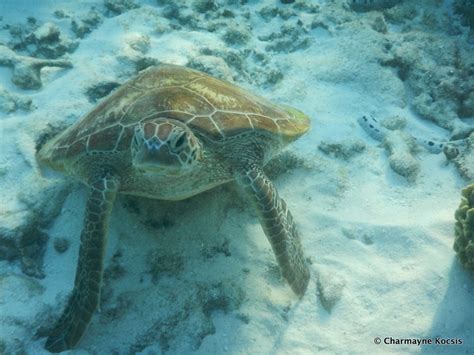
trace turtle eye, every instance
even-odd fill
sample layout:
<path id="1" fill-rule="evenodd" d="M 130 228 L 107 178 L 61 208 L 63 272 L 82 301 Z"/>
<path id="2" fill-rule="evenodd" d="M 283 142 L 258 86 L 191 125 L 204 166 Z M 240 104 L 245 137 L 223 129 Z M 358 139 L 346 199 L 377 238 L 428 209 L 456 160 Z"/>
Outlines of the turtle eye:
<path id="1" fill-rule="evenodd" d="M 181 148 L 184 143 L 185 143 L 186 139 L 186 133 L 184 133 L 176 140 L 175 144 L 175 148 Z"/>

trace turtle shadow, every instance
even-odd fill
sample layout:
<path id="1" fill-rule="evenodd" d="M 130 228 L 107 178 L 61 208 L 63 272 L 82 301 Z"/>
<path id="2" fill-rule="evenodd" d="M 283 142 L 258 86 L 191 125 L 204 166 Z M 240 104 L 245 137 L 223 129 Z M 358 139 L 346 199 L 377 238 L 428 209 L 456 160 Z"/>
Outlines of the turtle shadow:
<path id="1" fill-rule="evenodd" d="M 140 276 L 151 281 L 145 291 L 148 295 L 140 295 L 141 284 L 131 285 L 130 291 L 114 293 L 115 285 L 104 292 L 109 297 L 110 307 L 104 306 L 103 317 L 95 320 L 95 330 L 101 322 L 115 324 L 117 330 L 131 314 L 121 314 L 126 307 L 142 312 L 146 309 L 155 316 L 144 316 L 143 330 L 131 336 L 130 342 L 122 347 L 131 352 L 145 351 L 150 346 L 159 346 L 163 353 L 201 352 L 212 351 L 218 343 L 226 340 L 226 334 L 232 333 L 234 339 L 240 339 L 238 343 L 228 342 L 229 350 L 251 340 L 252 334 L 250 330 L 267 321 L 252 316 L 253 309 L 265 309 L 277 315 L 274 319 L 281 319 L 281 327 L 271 327 L 285 333 L 285 315 L 288 310 L 280 304 L 275 305 L 262 293 L 254 288 L 264 280 L 266 287 L 287 290 L 288 286 L 274 269 L 278 268 L 269 244 L 267 249 L 271 262 L 261 254 L 261 246 L 267 243 L 256 214 L 236 184 L 231 182 L 185 200 L 179 201 L 163 201 L 137 197 L 119 197 L 120 210 L 115 216 L 115 226 L 119 220 L 123 223 L 124 211 L 131 217 L 130 222 L 144 231 L 147 248 L 144 252 L 144 271 Z M 122 237 L 129 247 L 134 236 Z M 285 174 L 287 170 L 277 171 L 273 179 Z M 97 340 L 89 336 L 91 346 Z M 288 290 L 288 297 L 292 299 L 292 292 Z M 253 235 L 257 229 L 261 235 Z"/>
<path id="2" fill-rule="evenodd" d="M 447 353 L 474 354 L 474 340 L 471 338 L 474 333 L 474 325 L 473 321 L 474 317 L 474 275 L 462 268 L 457 258 L 453 258 L 453 260 L 449 274 L 449 282 L 443 299 L 439 305 L 430 328 L 426 337 L 432 339 L 433 344 L 426 344 L 421 346 L 420 353 L 424 354 L 443 353 Z M 436 344 L 437 340 L 442 343 L 452 343 L 451 345 L 447 344 Z"/>
<path id="3" fill-rule="evenodd" d="M 205 338 L 216 333 L 219 329 L 214 317 L 240 319 L 238 323 L 244 324 L 248 320 L 241 315 L 239 309 L 246 299 L 246 282 L 243 269 L 245 265 L 245 248 L 235 245 L 240 242 L 244 247 L 251 236 L 244 232 L 234 236 L 237 222 L 241 218 L 234 216 L 241 211 L 246 214 L 245 201 L 229 183 L 182 201 L 164 201 L 132 196 L 119 196 L 112 217 L 109 257 L 106 263 L 100 313 L 94 319 L 80 346 L 86 349 L 94 347 L 109 351 L 113 346 L 121 351 L 134 353 L 158 346 L 163 353 L 197 352 Z M 112 344 L 113 340 L 101 342 L 97 340 L 109 338 L 111 328 L 121 340 L 120 344 Z M 137 315 L 140 320 L 139 327 L 136 322 Z"/>

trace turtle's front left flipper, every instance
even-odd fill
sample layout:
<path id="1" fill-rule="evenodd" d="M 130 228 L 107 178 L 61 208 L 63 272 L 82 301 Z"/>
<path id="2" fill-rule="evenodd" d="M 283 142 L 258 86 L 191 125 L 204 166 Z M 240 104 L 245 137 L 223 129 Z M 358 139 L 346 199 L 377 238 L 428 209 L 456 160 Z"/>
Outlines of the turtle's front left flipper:
<path id="1" fill-rule="evenodd" d="M 284 200 L 279 197 L 277 190 L 258 165 L 250 165 L 237 174 L 236 178 L 257 210 L 261 224 L 274 252 L 282 274 L 297 295 L 302 296 L 305 292 L 309 281 L 310 275 L 309 269 L 303 253 L 301 242 L 292 216 Z"/>
<path id="2" fill-rule="evenodd" d="M 86 207 L 84 226 L 81 237 L 78 266 L 76 272 L 74 289 L 65 309 L 49 335 L 45 345 L 46 349 L 52 352 L 61 352 L 72 348 L 78 343 L 85 331 L 99 303 L 103 271 L 103 265 L 107 236 L 108 224 L 113 204 L 118 188 L 117 182 L 112 177 L 103 177 L 91 184 L 91 188 Z"/>

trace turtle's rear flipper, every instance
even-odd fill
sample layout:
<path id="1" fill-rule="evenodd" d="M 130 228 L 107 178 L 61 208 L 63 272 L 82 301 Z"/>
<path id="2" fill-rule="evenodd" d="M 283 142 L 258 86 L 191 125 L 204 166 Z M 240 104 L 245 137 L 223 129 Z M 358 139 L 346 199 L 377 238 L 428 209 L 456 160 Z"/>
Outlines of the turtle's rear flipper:
<path id="1" fill-rule="evenodd" d="M 284 200 L 280 198 L 276 189 L 272 183 L 266 176 L 260 167 L 256 165 L 252 165 L 243 170 L 236 178 L 257 210 L 261 224 L 274 252 L 282 274 L 296 294 L 301 296 L 305 293 L 309 280 L 310 274 L 308 266 L 305 260 L 299 236 L 292 216 Z"/>
<path id="2" fill-rule="evenodd" d="M 98 180 L 92 184 L 86 207 L 84 226 L 81 238 L 78 266 L 75 278 L 75 285 L 71 296 L 63 313 L 48 336 L 45 347 L 49 352 L 61 352 L 72 348 L 79 342 L 85 331 L 99 302 L 103 271 L 103 262 L 106 243 L 107 228 L 113 204 L 117 191 L 118 185 L 112 178 L 106 177 Z"/>

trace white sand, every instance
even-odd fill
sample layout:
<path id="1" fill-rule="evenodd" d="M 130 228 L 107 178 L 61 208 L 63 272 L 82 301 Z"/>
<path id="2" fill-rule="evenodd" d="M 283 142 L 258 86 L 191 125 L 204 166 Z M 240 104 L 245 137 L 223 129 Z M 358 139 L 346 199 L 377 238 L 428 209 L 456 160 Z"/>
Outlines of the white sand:
<path id="1" fill-rule="evenodd" d="M 119 263 L 126 271 L 123 276 L 108 281 L 104 291 L 109 294 L 100 314 L 96 315 L 74 354 L 124 352 L 142 349 L 146 354 L 159 353 L 167 341 L 171 353 L 307 354 L 312 353 L 474 353 L 474 283 L 459 264 L 452 249 L 454 213 L 460 199 L 460 189 L 467 184 L 442 154 L 435 155 L 422 151 L 416 156 L 421 170 L 415 182 L 409 182 L 389 169 L 386 151 L 357 125 L 357 117 L 370 113 L 382 118 L 400 114 L 408 119 L 409 132 L 424 132 L 446 141 L 450 133 L 415 115 L 407 104 L 407 89 L 393 70 L 377 65 L 373 31 L 362 26 L 330 32 L 320 28 L 313 29 L 311 47 L 289 53 L 279 52 L 270 59 L 283 69 L 284 79 L 272 88 L 239 81 L 240 85 L 277 102 L 284 102 L 305 111 L 313 120 L 312 130 L 288 149 L 306 160 L 308 167 L 288 171 L 275 180 L 281 196 L 285 198 L 297 222 L 306 254 L 311 260 L 312 279 L 303 300 L 298 300 L 278 274 L 275 259 L 253 212 L 238 198 L 232 187 L 223 187 L 177 204 L 131 199 L 142 211 L 138 215 L 125 206 L 129 200 L 119 196 L 111 221 L 106 265 L 111 265 L 113 255 L 120 251 Z M 134 55 L 125 43 L 133 34 L 150 35 L 150 56 L 167 63 L 184 64 L 199 54 L 199 47 L 226 48 L 218 33 L 185 30 L 156 34 L 156 17 L 161 11 L 153 1 L 142 1 L 142 7 L 108 19 L 80 42 L 78 49 L 68 56 L 75 68 L 46 73 L 42 90 L 24 91 L 10 83 L 11 70 L 0 66 L 0 84 L 10 91 L 30 96 L 37 108 L 31 113 L 17 112 L 0 116 L 0 226 L 11 228 L 26 222 L 32 205 L 43 196 L 42 189 L 63 182 L 61 175 L 38 172 L 35 161 L 35 139 L 48 123 L 73 122 L 93 107 L 83 92 L 94 83 L 110 80 L 122 82 L 131 75 L 131 67 L 123 57 Z M 22 275 L 19 263 L 0 262 L 0 338 L 10 351 L 16 345 L 29 353 L 43 353 L 44 339 L 33 336 L 40 325 L 58 316 L 73 285 L 86 193 L 84 186 L 74 183 L 57 218 L 47 231 L 49 238 L 44 263 L 45 279 L 35 280 Z M 0 6 L 3 23 L 23 22 L 31 14 L 41 21 L 54 21 L 69 36 L 68 21 L 53 18 L 53 11 L 60 8 L 79 16 L 97 2 L 84 0 L 78 5 L 45 1 L 4 1 Z M 357 138 L 366 143 L 366 151 L 346 161 L 324 155 L 317 147 L 322 142 L 337 142 Z M 146 255 L 153 249 L 161 256 L 175 255 L 183 267 L 164 273 L 153 283 Z M 374 338 L 462 338 L 463 345 L 374 345 Z M 324 288 L 341 290 L 340 298 L 329 313 L 323 306 L 316 283 L 318 276 Z M 258 34 L 278 31 L 284 20 L 277 18 L 267 23 L 252 16 L 252 26 Z M 167 213 L 174 225 L 153 229 L 147 221 Z M 62 255 L 52 245 L 55 237 L 67 238 L 72 246 Z M 203 316 L 206 298 L 217 297 L 215 311 Z M 222 253 L 205 253 L 228 240 L 229 258 Z M 252 13 L 274 0 L 248 4 Z M 255 38 L 247 46 L 265 48 Z M 219 291 L 230 306 L 219 305 Z M 6 31 L 1 31 L 0 41 L 6 41 Z M 199 334 L 207 334 L 214 328 L 199 344 Z"/>

